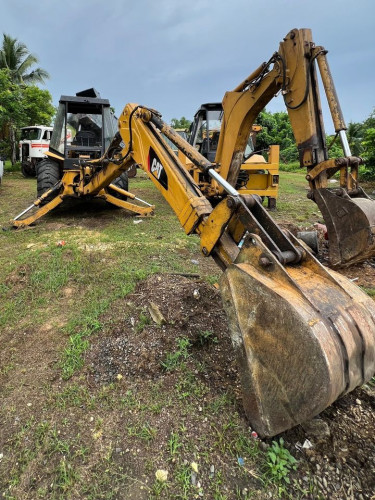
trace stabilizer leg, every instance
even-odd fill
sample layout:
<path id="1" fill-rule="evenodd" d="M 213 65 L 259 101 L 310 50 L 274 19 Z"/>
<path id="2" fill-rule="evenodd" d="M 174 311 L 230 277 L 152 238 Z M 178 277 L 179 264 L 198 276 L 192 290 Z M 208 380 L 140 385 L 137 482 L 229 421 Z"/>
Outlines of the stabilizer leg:
<path id="1" fill-rule="evenodd" d="M 60 182 L 44 193 L 41 197 L 34 201 L 32 205 L 31 205 L 12 220 L 11 223 L 13 227 L 18 228 L 25 227 L 32 224 L 47 213 L 63 202 L 64 198 L 62 194 L 55 196 L 52 200 L 47 203 L 43 205 L 44 200 L 45 200 L 61 188 L 62 183 Z M 37 211 L 27 218 L 21 219 L 19 218 L 21 217 L 33 209 L 39 207 Z"/>

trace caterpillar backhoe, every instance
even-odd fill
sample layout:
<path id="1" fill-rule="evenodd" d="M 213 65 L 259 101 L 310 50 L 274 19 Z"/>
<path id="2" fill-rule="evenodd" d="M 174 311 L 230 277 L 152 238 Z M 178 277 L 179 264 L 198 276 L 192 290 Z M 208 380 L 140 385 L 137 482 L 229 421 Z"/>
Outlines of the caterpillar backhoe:
<path id="1" fill-rule="evenodd" d="M 257 115 L 278 91 L 283 93 L 299 149 L 301 163 L 307 170 L 311 198 L 317 203 L 323 214 L 328 227 L 333 263 L 349 263 L 374 255 L 374 202 L 365 195 L 358 183 L 358 169 L 361 159 L 351 156 L 345 135 L 345 126 L 328 67 L 325 50 L 313 44 L 310 29 L 295 30 L 285 37 L 276 53 L 233 90 L 225 95 L 223 102 L 223 127 L 214 161 L 207 159 L 162 120 L 158 112 L 141 105 L 127 104 L 118 121 L 119 130 L 102 157 L 95 159 L 75 158 L 75 174 L 66 175 L 38 199 L 47 201 L 43 208 L 58 202 L 65 190 L 92 195 L 102 192 L 115 178 L 136 164 L 144 170 L 174 211 L 186 233 L 199 235 L 202 254 L 213 258 L 223 271 L 220 288 L 241 375 L 244 408 L 252 426 L 261 436 L 273 436 L 315 416 L 341 396 L 371 379 L 375 371 L 375 302 L 353 283 L 338 273 L 322 266 L 304 243 L 279 227 L 262 205 L 257 195 L 243 195 L 235 188 L 250 130 Z M 337 132 L 343 142 L 344 156 L 335 160 L 328 159 L 324 136 L 316 74 L 316 61 L 320 70 Z M 197 181 L 162 137 L 167 137 L 189 160 L 200 175 Z M 328 190 L 326 181 L 335 172 L 340 172 L 340 190 Z"/>
<path id="2" fill-rule="evenodd" d="M 111 110 L 109 101 L 102 98 L 96 89 L 92 88 L 77 93 L 73 96 L 61 95 L 49 147 L 45 153 L 46 157 L 36 164 L 37 192 L 38 198 L 35 202 L 15 218 L 14 226 L 24 226 L 30 224 L 69 198 L 81 199 L 95 197 L 100 198 L 120 208 L 126 209 L 136 214 L 145 216 L 153 213 L 154 207 L 143 200 L 138 199 L 138 205 L 128 201 L 137 199 L 132 193 L 128 192 L 128 178 L 134 176 L 135 167 L 123 172 L 119 172 L 118 176 L 100 190 L 94 193 L 87 191 L 83 192 L 75 189 L 75 184 L 79 179 L 84 183 L 88 182 L 91 172 L 80 169 L 80 162 L 101 158 L 116 133 L 117 127 L 117 120 Z M 27 213 L 27 218 L 20 219 Z M 30 211 L 35 212 L 30 215 Z"/>

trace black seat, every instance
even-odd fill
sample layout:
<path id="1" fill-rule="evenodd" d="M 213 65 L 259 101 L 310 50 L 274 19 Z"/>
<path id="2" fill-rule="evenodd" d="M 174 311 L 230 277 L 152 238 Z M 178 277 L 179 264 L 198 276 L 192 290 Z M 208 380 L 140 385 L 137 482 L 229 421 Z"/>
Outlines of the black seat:
<path id="1" fill-rule="evenodd" d="M 91 146 L 95 146 L 97 143 L 97 138 L 96 134 L 92 131 L 88 131 L 80 130 L 82 131 L 78 131 L 72 142 L 72 145 L 85 146 L 89 147 Z"/>

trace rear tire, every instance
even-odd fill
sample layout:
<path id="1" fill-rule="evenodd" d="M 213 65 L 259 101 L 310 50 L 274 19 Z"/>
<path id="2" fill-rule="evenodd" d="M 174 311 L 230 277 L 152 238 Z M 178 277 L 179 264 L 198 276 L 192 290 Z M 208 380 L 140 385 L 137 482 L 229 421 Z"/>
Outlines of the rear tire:
<path id="1" fill-rule="evenodd" d="M 128 174 L 127 172 L 123 172 L 123 173 L 111 183 L 115 185 L 115 186 L 126 191 L 128 191 Z M 126 201 L 127 197 L 114 190 L 112 190 L 109 186 L 108 191 L 112 196 L 113 196 L 121 200 Z"/>
<path id="2" fill-rule="evenodd" d="M 36 169 L 37 183 L 37 196 L 39 197 L 45 192 L 52 188 L 61 178 L 60 173 L 60 169 L 58 163 L 54 161 L 49 159 L 41 160 L 37 165 Z M 45 202 L 50 201 L 53 197 L 53 196 L 46 198 Z"/>
<path id="3" fill-rule="evenodd" d="M 35 178 L 36 176 L 36 174 L 35 165 L 34 165 L 29 162 L 24 162 L 23 164 L 22 162 L 21 169 L 22 175 L 26 178 Z"/>

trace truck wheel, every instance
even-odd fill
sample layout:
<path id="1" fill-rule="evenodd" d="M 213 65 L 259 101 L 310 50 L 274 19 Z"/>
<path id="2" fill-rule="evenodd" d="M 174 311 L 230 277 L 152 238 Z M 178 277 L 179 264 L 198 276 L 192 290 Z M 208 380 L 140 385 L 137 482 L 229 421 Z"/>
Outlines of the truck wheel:
<path id="1" fill-rule="evenodd" d="M 34 178 L 36 175 L 35 165 L 34 165 L 29 162 L 23 162 L 21 168 L 22 175 L 26 178 Z"/>
<path id="2" fill-rule="evenodd" d="M 49 159 L 41 160 L 37 165 L 36 169 L 37 179 L 37 196 L 39 197 L 45 192 L 54 186 L 60 179 L 60 171 L 58 163 L 54 161 Z M 54 197 L 52 197 L 45 200 L 45 202 L 49 201 Z"/>
<path id="3" fill-rule="evenodd" d="M 127 172 L 123 172 L 119 177 L 115 179 L 112 183 L 113 184 L 121 189 L 128 191 L 128 174 Z M 110 188 L 108 188 L 108 192 L 115 197 L 121 200 L 126 201 L 127 197 L 114 190 Z"/>

